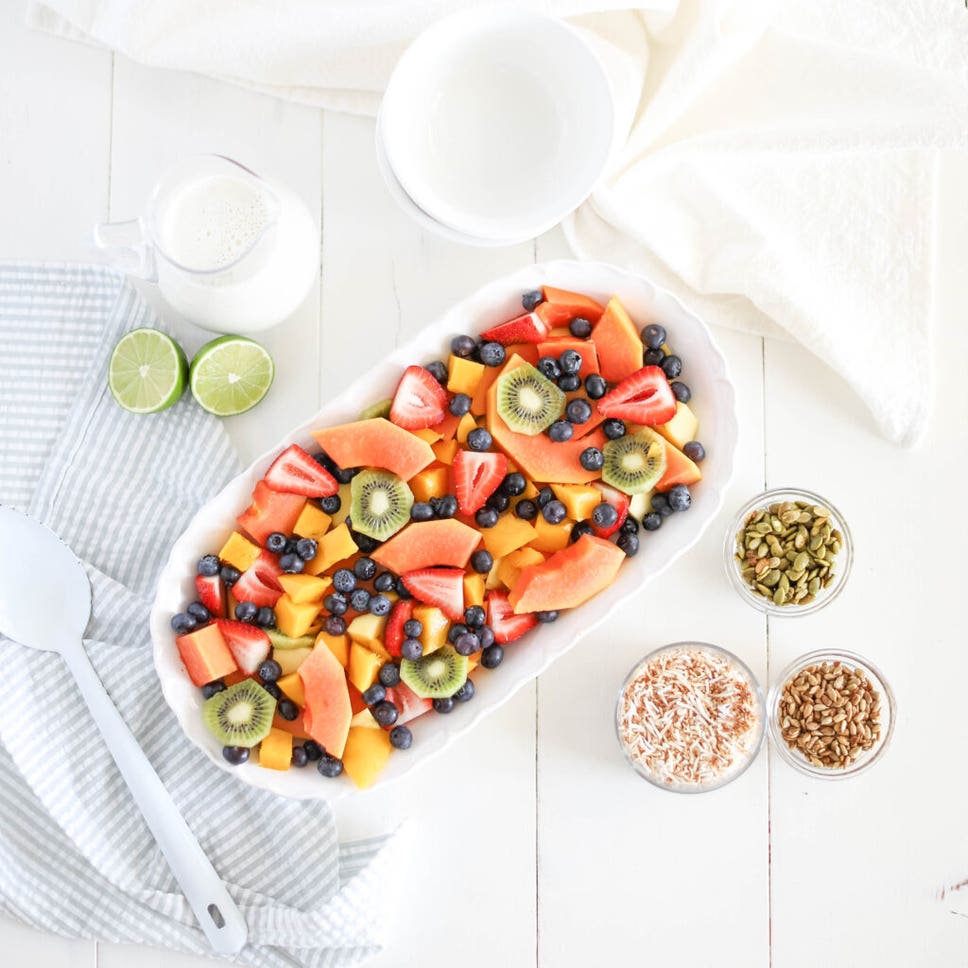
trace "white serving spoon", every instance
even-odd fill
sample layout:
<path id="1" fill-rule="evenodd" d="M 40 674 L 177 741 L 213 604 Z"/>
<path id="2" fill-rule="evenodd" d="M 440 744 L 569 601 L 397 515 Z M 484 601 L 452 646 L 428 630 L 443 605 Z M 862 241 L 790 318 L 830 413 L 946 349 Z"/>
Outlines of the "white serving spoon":
<path id="1" fill-rule="evenodd" d="M 18 511 L 0 505 L 0 632 L 26 647 L 60 654 L 76 681 L 82 695 L 118 767 L 213 949 L 224 956 L 238 953 L 246 942 L 248 925 L 162 783 L 105 690 L 83 648 L 82 637 L 90 618 L 91 590 L 83 565 L 52 530 Z"/>

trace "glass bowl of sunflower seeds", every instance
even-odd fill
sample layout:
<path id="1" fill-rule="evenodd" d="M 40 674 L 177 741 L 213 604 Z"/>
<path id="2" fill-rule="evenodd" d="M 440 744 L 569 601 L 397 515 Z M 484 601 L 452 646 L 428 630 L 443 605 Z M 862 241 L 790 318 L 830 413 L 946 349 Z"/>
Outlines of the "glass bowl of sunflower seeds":
<path id="1" fill-rule="evenodd" d="M 762 493 L 745 504 L 739 511 L 726 533 L 724 544 L 724 562 L 731 584 L 750 605 L 771 615 L 784 617 L 806 615 L 827 605 L 840 593 L 850 572 L 853 558 L 853 543 L 845 519 L 832 503 L 812 492 L 793 488 L 781 488 Z"/>

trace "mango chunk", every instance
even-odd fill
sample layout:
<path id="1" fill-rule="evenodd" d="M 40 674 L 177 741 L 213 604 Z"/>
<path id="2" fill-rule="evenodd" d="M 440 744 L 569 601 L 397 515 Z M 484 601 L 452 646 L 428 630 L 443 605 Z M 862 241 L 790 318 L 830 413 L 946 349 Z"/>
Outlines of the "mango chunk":
<path id="1" fill-rule="evenodd" d="M 379 669 L 385 660 L 359 643 L 354 642 L 351 646 L 347 676 L 350 682 L 362 693 L 372 685 L 376 680 Z"/>
<path id="2" fill-rule="evenodd" d="M 699 424 L 698 419 L 686 403 L 678 402 L 675 416 L 665 424 L 656 426 L 655 429 L 680 450 L 690 441 L 695 440 Z"/>
<path id="3" fill-rule="evenodd" d="M 281 574 L 276 579 L 284 591 L 295 604 L 303 604 L 320 601 L 333 581 L 329 576 L 321 577 L 304 574 Z"/>
<path id="4" fill-rule="evenodd" d="M 351 720 L 351 729 L 357 727 L 381 729 L 379 725 L 368 708 L 366 708 L 355 714 Z"/>
<path id="5" fill-rule="evenodd" d="M 361 644 L 389 661 L 390 657 L 383 643 L 384 632 L 388 616 L 378 616 L 367 613 L 359 615 L 351 621 L 347 627 L 347 633 L 352 641 Z"/>
<path id="6" fill-rule="evenodd" d="M 308 574 L 317 576 L 328 569 L 334 564 L 351 556 L 358 550 L 345 523 L 329 531 L 320 539 L 317 554 L 313 560 L 307 564 L 304 570 Z M 343 506 L 349 507 L 349 503 Z"/>
<path id="7" fill-rule="evenodd" d="M 588 485 L 566 484 L 552 484 L 552 489 L 556 497 L 565 505 L 569 517 L 576 521 L 589 520 L 594 509 L 602 500 L 602 493 L 595 487 Z"/>
<path id="8" fill-rule="evenodd" d="M 292 735 L 285 731 L 272 727 L 268 735 L 262 740 L 259 750 L 259 765 L 264 768 L 279 771 L 285 771 L 290 768 L 292 755 Z"/>
<path id="9" fill-rule="evenodd" d="M 299 667 L 312 651 L 310 647 L 306 647 L 284 650 L 274 650 L 273 657 L 280 666 L 283 676 L 286 676 L 297 671 Z"/>
<path id="10" fill-rule="evenodd" d="M 448 466 L 452 464 L 456 453 L 459 448 L 459 442 L 455 439 L 442 440 L 432 445 L 432 449 L 437 461 Z"/>
<path id="11" fill-rule="evenodd" d="M 423 628 L 420 638 L 424 654 L 428 654 L 442 647 L 447 641 L 447 636 L 449 628 L 449 621 L 442 611 L 434 606 L 426 605 L 415 605 L 413 612 L 413 618 L 421 622 Z"/>
<path id="12" fill-rule="evenodd" d="M 452 353 L 448 362 L 448 378 L 447 389 L 453 393 L 464 393 L 473 398 L 485 369 L 484 365 L 465 358 L 456 357 Z"/>
<path id="13" fill-rule="evenodd" d="M 388 733 L 381 729 L 357 726 L 350 729 L 342 757 L 345 771 L 359 789 L 364 789 L 370 787 L 384 767 L 390 755 L 391 747 Z"/>
<path id="14" fill-rule="evenodd" d="M 540 513 L 535 521 L 536 537 L 529 542 L 530 547 L 544 553 L 550 553 L 561 550 L 568 546 L 573 522 L 567 519 L 557 525 L 548 524 Z"/>
<path id="15" fill-rule="evenodd" d="M 484 602 L 485 582 L 485 575 L 475 573 L 465 574 L 463 581 L 465 609 L 473 605 L 483 606 Z"/>
<path id="16" fill-rule="evenodd" d="M 447 468 L 443 466 L 436 466 L 424 470 L 411 479 L 408 483 L 416 501 L 428 502 L 431 497 L 440 497 L 447 493 L 448 473 Z"/>
<path id="17" fill-rule="evenodd" d="M 304 537 L 318 540 L 328 531 L 332 518 L 313 503 L 307 502 L 305 506 L 297 519 L 293 529 L 295 534 Z"/>
<path id="18" fill-rule="evenodd" d="M 277 679 L 277 685 L 285 695 L 301 708 L 305 706 L 305 696 L 303 683 L 298 673 L 294 672 Z"/>
<path id="19" fill-rule="evenodd" d="M 229 564 L 242 572 L 246 571 L 255 561 L 259 556 L 261 552 L 259 545 L 247 539 L 237 531 L 233 531 L 217 555 L 222 562 Z"/>
<path id="20" fill-rule="evenodd" d="M 350 646 L 349 637 L 345 634 L 334 636 L 324 631 L 317 633 L 315 642 L 317 646 L 322 643 L 331 651 L 345 669 L 348 665 L 349 661 L 349 652 Z"/>
<path id="21" fill-rule="evenodd" d="M 498 571 L 498 577 L 503 585 L 509 589 L 513 587 L 521 570 L 530 565 L 539 563 L 545 560 L 545 555 L 531 547 L 524 547 L 513 552 L 502 559 Z"/>
<path id="22" fill-rule="evenodd" d="M 322 606 L 319 601 L 302 604 L 296 604 L 288 594 L 283 594 L 274 605 L 277 626 L 282 633 L 293 638 L 298 638 L 307 634 L 320 612 Z"/>
<path id="23" fill-rule="evenodd" d="M 478 425 L 473 416 L 468 413 L 461 417 L 456 430 L 456 439 L 461 444 L 466 444 L 469 433 L 476 429 Z"/>
<path id="24" fill-rule="evenodd" d="M 483 529 L 482 536 L 484 545 L 494 558 L 499 558 L 533 541 L 537 536 L 536 528 L 530 523 L 511 514 L 502 515 L 495 527 Z"/>

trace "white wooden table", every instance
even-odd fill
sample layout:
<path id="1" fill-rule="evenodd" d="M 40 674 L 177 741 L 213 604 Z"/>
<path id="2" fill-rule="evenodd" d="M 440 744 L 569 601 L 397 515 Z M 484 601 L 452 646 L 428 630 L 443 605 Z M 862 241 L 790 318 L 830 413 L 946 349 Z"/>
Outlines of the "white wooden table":
<path id="1" fill-rule="evenodd" d="M 956 967 L 968 962 L 968 920 L 952 912 L 952 886 L 968 878 L 965 682 L 968 664 L 963 627 L 968 519 L 965 509 L 968 329 L 964 324 L 964 255 L 968 248 L 968 157 L 944 159 L 936 309 L 938 401 L 931 429 L 919 452 L 902 452 L 884 443 L 851 390 L 800 346 L 717 332 L 734 374 L 744 435 L 727 508 L 698 548 L 467 738 L 415 775 L 366 801 L 364 813 L 340 811 L 345 836 L 377 831 L 408 817 L 421 857 L 386 901 L 405 914 L 379 967 L 574 968 L 611 964 L 800 968 L 820 962 L 833 968 Z M 113 54 L 33 34 L 22 28 L 20 4 L 0 5 L 0 257 L 91 261 L 90 225 L 136 215 L 155 177 L 170 161 L 197 150 L 223 152 L 294 186 L 322 220 L 320 287 L 296 317 L 266 339 L 277 363 L 277 382 L 265 404 L 228 424 L 244 460 L 254 456 L 341 388 L 365 365 L 482 282 L 529 262 L 568 254 L 559 232 L 506 250 L 471 250 L 430 238 L 396 209 L 379 180 L 372 149 L 373 123 L 286 104 L 195 76 L 143 68 Z M 743 656 L 764 683 L 798 653 L 827 644 L 857 649 L 881 665 L 896 691 L 899 715 L 894 744 L 880 766 L 858 780 L 834 783 L 807 780 L 766 751 L 740 780 L 715 794 L 692 798 L 668 795 L 637 779 L 620 760 L 611 725 L 614 691 L 635 659 L 658 644 L 688 638 L 719 642 Z M 808 619 L 766 622 L 729 589 L 721 565 L 721 537 L 734 508 L 764 487 L 780 483 L 814 488 L 841 506 L 855 535 L 857 561 L 848 586 L 832 607 Z M 0 962 L 7 968 L 197 968 L 214 962 L 151 949 L 64 940 L 0 919 Z M 190 351 L 202 342 L 201 332 L 181 328 Z"/>

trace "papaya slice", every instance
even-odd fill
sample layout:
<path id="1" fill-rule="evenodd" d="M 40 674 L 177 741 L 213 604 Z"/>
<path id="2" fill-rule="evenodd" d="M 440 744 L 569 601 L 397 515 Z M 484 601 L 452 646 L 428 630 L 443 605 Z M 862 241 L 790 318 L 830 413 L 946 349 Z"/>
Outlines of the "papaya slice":
<path id="1" fill-rule="evenodd" d="M 315 430 L 312 435 L 328 456 L 342 468 L 373 467 L 388 470 L 407 481 L 434 461 L 434 453 L 430 445 L 407 430 L 399 427 L 384 418 L 373 418 Z"/>
<path id="2" fill-rule="evenodd" d="M 380 565 L 398 575 L 436 565 L 442 565 L 465 568 L 473 552 L 479 545 L 481 536 L 478 530 L 455 519 L 451 518 L 410 524 L 372 552 L 370 557 Z"/>
<path id="3" fill-rule="evenodd" d="M 350 726 L 352 712 L 345 671 L 336 656 L 324 645 L 317 645 L 309 656 L 300 666 L 297 673 L 302 682 L 305 699 L 305 706 L 302 713 L 303 727 L 311 738 L 317 741 L 330 755 L 338 757 L 342 754 Z"/>
<path id="4" fill-rule="evenodd" d="M 567 325 L 575 317 L 587 318 L 594 326 L 604 311 L 604 306 L 587 296 L 545 285 L 542 289 L 544 301 L 535 307 L 535 313 L 551 328 Z"/>
<path id="5" fill-rule="evenodd" d="M 597 349 L 601 375 L 608 381 L 618 383 L 630 376 L 643 366 L 643 346 L 638 332 L 633 322 L 617 297 L 612 297 L 590 336 Z"/>

